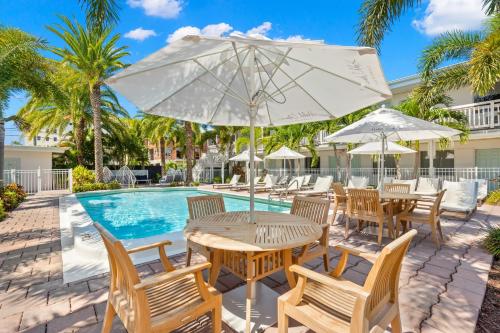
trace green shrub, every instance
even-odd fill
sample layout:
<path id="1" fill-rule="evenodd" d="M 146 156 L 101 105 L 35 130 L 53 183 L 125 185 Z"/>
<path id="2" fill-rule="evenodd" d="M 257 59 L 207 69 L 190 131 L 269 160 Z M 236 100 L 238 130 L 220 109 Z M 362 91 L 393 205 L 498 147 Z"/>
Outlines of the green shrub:
<path id="1" fill-rule="evenodd" d="M 193 181 L 191 184 L 191 185 L 196 187 L 200 185 L 200 182 Z"/>
<path id="2" fill-rule="evenodd" d="M 213 182 L 217 184 L 223 183 L 222 182 L 222 178 L 220 176 L 216 176 L 213 178 Z"/>
<path id="3" fill-rule="evenodd" d="M 488 204 L 495 205 L 500 205 L 500 190 L 496 190 L 491 192 L 490 192 L 485 202 Z"/>
<path id="4" fill-rule="evenodd" d="M 95 175 L 92 171 L 83 166 L 78 166 L 73 169 L 73 187 L 91 183 L 95 183 L 96 180 Z"/>
<path id="5" fill-rule="evenodd" d="M 16 193 L 17 197 L 19 203 L 23 202 L 26 198 L 27 197 L 27 193 L 24 191 L 23 186 L 14 183 L 6 185 L 3 189 L 3 191 L 11 191 Z"/>
<path id="6" fill-rule="evenodd" d="M 77 193 L 81 192 L 85 192 L 103 190 L 112 190 L 121 188 L 120 184 L 116 181 L 113 181 L 109 183 L 87 183 L 75 185 L 73 187 L 73 192 Z"/>
<path id="7" fill-rule="evenodd" d="M 0 198 L 0 221 L 2 221 L 6 216 L 5 208 L 4 207 L 3 202 Z"/>
<path id="8" fill-rule="evenodd" d="M 17 196 L 16 192 L 8 190 L 4 190 L 1 196 L 1 198 L 4 204 L 4 208 L 8 211 L 11 211 L 16 208 L 19 204 L 18 196 Z"/>
<path id="9" fill-rule="evenodd" d="M 225 179 L 225 183 L 230 183 L 230 182 L 232 179 L 232 177 L 226 177 Z"/>
<path id="10" fill-rule="evenodd" d="M 496 258 L 500 258 L 500 227 L 496 227 L 490 229 L 484 241 L 484 245 L 487 250 Z"/>

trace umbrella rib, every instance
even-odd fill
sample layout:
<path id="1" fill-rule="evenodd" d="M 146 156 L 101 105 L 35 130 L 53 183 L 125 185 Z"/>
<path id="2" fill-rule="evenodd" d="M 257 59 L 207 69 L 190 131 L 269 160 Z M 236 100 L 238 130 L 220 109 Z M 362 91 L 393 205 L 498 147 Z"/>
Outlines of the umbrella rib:
<path id="1" fill-rule="evenodd" d="M 227 88 L 227 91 L 230 91 L 238 97 L 243 103 L 248 104 L 249 102 L 244 100 L 244 97 L 240 96 L 237 91 L 234 90 L 227 84 L 222 80 L 215 74 L 213 73 L 211 69 L 209 69 L 198 61 L 197 59 L 193 60 L 193 61 L 201 67 L 207 72 L 215 79 L 225 87 Z"/>
<path id="2" fill-rule="evenodd" d="M 291 52 L 292 48 L 288 48 L 284 55 L 282 57 L 278 64 L 277 64 L 271 60 L 267 57 L 266 58 L 275 66 L 270 76 L 269 75 L 269 80 L 267 81 L 265 85 L 262 86 L 261 90 L 264 91 L 265 91 L 267 87 L 274 77 L 278 70 L 284 62 L 286 59 L 289 53 Z M 260 49 L 256 49 L 257 52 L 265 56 L 265 55 Z M 257 104 L 260 102 L 258 99 Z"/>
<path id="3" fill-rule="evenodd" d="M 242 61 L 241 63 L 238 52 L 237 51 L 236 44 L 233 40 L 231 43 L 235 52 L 239 67 L 236 73 L 239 71 L 241 73 L 242 77 L 245 87 L 249 101 L 251 99 L 251 95 L 246 81 L 244 77 Z M 250 52 L 250 48 L 248 48 L 248 51 L 243 60 L 243 62 L 245 61 L 247 57 Z M 235 73 L 235 78 L 236 76 L 236 74 Z"/>
<path id="4" fill-rule="evenodd" d="M 198 79 L 207 73 L 208 72 L 204 72 L 203 74 L 197 76 L 166 97 L 148 109 L 149 110 L 151 110 L 155 108 L 164 102 L 183 90 L 188 87 L 197 80 L 201 82 L 202 81 Z M 234 56 L 232 56 L 224 61 L 219 63 L 213 67 L 213 69 L 217 68 L 223 65 L 231 60 Z"/>
<path id="5" fill-rule="evenodd" d="M 212 84 L 206 82 L 198 78 L 197 81 L 204 84 L 208 87 L 213 89 L 223 94 L 224 95 L 229 96 L 241 102 L 242 104 L 247 105 L 247 101 L 246 101 L 240 97 L 242 96 L 237 95 L 233 95 L 233 94 L 227 91 L 225 91 L 212 85 Z"/>
<path id="6" fill-rule="evenodd" d="M 226 49 L 216 52 L 209 53 L 186 59 L 184 59 L 173 62 L 167 64 L 159 65 L 154 67 L 150 67 L 143 70 L 138 71 L 121 75 L 118 77 L 114 79 L 110 79 L 109 82 L 112 82 L 111 83 L 124 78 L 151 71 L 165 67 L 191 61 L 195 59 L 197 59 L 215 55 L 231 51 L 233 49 L 229 48 L 226 48 Z M 243 48 L 245 47 L 240 47 Z"/>
<path id="7" fill-rule="evenodd" d="M 293 57 L 289 57 L 287 58 L 303 64 L 319 70 L 334 76 L 336 76 L 342 79 L 357 85 L 364 87 L 377 93 L 383 96 L 388 96 L 388 94 L 383 92 L 380 90 L 367 85 L 355 80 L 349 78 L 343 75 L 336 73 L 330 71 L 313 65 L 309 63 Z M 269 49 L 268 51 L 275 54 L 280 54 L 276 52 Z"/>
<path id="8" fill-rule="evenodd" d="M 209 119 L 209 124 L 210 124 L 218 111 L 220 106 L 226 95 L 230 95 L 228 94 L 228 90 L 226 88 L 222 97 L 217 104 L 215 111 L 212 114 Z M 235 74 L 230 81 L 229 85 L 233 85 L 232 84 L 237 75 L 239 71 L 237 70 L 235 73 Z M 250 52 L 248 51 L 245 56 L 243 60 L 244 62 Z M 236 56 L 238 58 L 238 62 L 240 62 L 238 55 L 237 53 Z M 247 90 L 248 95 L 249 95 L 248 91 L 248 87 Z M 245 87 L 246 87 L 246 83 L 245 83 Z M 243 79 L 244 82 L 246 81 Z M 243 77 L 243 72 L 242 75 Z"/>
<path id="9" fill-rule="evenodd" d="M 297 76 L 291 81 L 280 87 L 272 93 L 270 94 L 272 98 L 273 97 L 276 96 L 276 95 L 284 90 L 287 90 L 293 87 L 292 85 L 296 82 L 295 81 L 299 79 L 307 74 L 313 70 L 314 68 L 310 67 L 312 68 L 310 68 L 301 74 Z M 287 87 L 290 86 L 292 87 Z"/>

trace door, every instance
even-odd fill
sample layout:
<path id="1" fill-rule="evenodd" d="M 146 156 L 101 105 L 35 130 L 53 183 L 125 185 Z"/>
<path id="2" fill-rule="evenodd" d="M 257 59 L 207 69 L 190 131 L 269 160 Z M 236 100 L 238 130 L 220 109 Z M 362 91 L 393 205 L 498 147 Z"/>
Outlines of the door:
<path id="1" fill-rule="evenodd" d="M 480 168 L 499 168 L 500 166 L 500 148 L 495 148 L 491 149 L 476 149 L 475 154 L 475 165 Z"/>

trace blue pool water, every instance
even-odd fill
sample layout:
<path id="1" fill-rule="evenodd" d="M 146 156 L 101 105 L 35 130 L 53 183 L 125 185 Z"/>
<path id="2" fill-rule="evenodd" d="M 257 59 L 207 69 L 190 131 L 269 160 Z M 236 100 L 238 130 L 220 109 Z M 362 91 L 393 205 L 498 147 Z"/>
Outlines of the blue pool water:
<path id="1" fill-rule="evenodd" d="M 200 195 L 205 193 L 194 190 L 166 190 L 162 191 L 132 191 L 109 194 L 100 194 L 77 197 L 93 221 L 100 223 L 118 239 L 133 239 L 147 237 L 172 232 L 181 231 L 185 226 L 188 213 L 186 197 Z M 244 198 L 224 197 L 226 211 L 249 211 L 249 200 Z M 282 212 L 288 211 L 290 207 L 259 202 L 255 202 L 255 210 Z"/>

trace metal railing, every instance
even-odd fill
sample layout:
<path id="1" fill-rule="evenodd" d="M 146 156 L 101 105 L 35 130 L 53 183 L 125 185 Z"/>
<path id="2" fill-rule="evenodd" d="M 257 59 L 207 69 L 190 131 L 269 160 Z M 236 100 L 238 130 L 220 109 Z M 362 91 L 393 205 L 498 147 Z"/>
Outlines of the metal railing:
<path id="1" fill-rule="evenodd" d="M 500 99 L 496 100 L 455 106 L 450 108 L 452 110 L 459 111 L 463 113 L 467 116 L 470 129 L 481 129 L 492 128 L 500 126 Z"/>
<path id="2" fill-rule="evenodd" d="M 43 191 L 64 190 L 72 191 L 72 169 L 48 169 L 22 170 L 12 169 L 10 170 L 4 170 L 4 184 L 15 183 L 21 185 L 28 194 L 32 194 Z"/>

